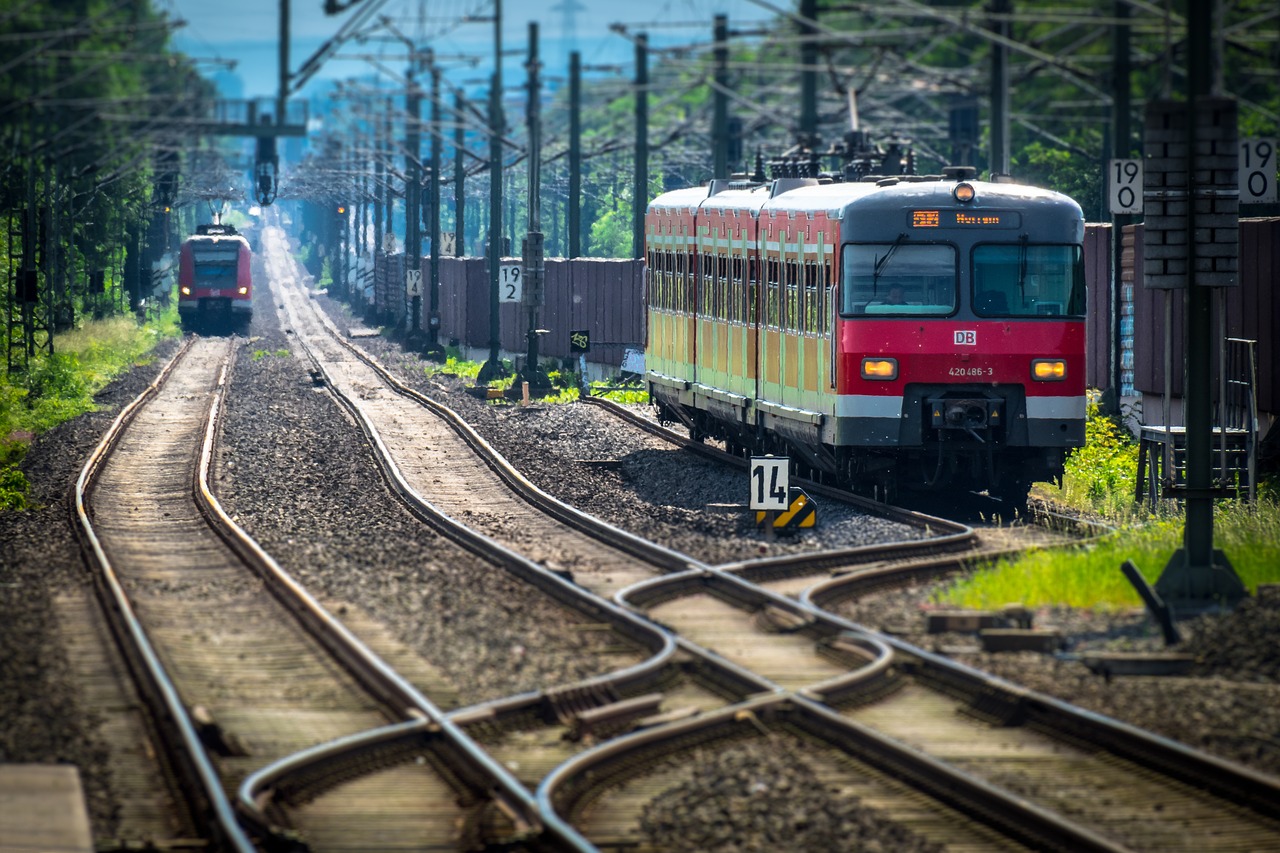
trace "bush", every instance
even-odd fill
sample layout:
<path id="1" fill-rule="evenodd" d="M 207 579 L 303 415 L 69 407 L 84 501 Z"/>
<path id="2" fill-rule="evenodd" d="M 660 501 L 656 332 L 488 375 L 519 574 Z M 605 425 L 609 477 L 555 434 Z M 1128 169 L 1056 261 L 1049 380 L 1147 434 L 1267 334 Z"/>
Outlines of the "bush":
<path id="1" fill-rule="evenodd" d="M 1086 413 L 1086 446 L 1072 450 L 1067 456 L 1063 481 L 1056 499 L 1069 506 L 1110 516 L 1125 515 L 1131 510 L 1135 491 L 1139 445 L 1118 417 L 1102 413 L 1095 396 L 1091 394 Z"/>
<path id="2" fill-rule="evenodd" d="M 141 328 L 132 317 L 116 317 L 90 323 L 58 337 L 55 353 L 33 357 L 27 372 L 0 377 L 0 509 L 23 509 L 27 507 L 28 482 L 19 467 L 32 437 L 74 417 L 94 409 L 93 396 L 116 376 L 136 364 L 146 362 L 148 354 L 162 338 L 179 334 L 176 306 L 170 306 Z"/>

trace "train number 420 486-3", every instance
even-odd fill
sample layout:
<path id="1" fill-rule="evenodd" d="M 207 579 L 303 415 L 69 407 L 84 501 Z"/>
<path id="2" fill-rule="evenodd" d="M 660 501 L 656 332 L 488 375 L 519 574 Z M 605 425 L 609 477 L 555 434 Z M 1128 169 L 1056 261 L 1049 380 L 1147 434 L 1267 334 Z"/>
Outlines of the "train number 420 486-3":
<path id="1" fill-rule="evenodd" d="M 951 367 L 948 374 L 953 377 L 982 377 L 994 375 L 994 370 L 990 367 Z"/>

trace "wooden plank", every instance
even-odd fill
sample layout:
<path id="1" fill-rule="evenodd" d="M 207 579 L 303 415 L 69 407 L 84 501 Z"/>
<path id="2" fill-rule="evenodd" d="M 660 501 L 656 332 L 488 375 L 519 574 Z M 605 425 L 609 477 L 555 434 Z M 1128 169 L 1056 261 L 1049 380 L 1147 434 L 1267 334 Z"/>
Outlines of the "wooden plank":
<path id="1" fill-rule="evenodd" d="M 46 853 L 91 853 L 94 849 L 78 768 L 67 765 L 0 764 L 0 853 L 17 853 L 21 851 L 42 851 Z"/>

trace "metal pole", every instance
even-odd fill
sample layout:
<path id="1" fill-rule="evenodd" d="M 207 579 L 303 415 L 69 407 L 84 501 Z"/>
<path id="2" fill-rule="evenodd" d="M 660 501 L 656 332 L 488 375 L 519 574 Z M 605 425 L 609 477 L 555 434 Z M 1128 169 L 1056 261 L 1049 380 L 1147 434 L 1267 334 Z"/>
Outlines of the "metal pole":
<path id="1" fill-rule="evenodd" d="M 1131 106 L 1131 29 L 1127 23 L 1118 23 L 1114 29 L 1113 52 L 1113 75 L 1112 142 L 1113 158 L 1129 159 L 1132 151 Z M 1111 312 L 1110 379 L 1115 399 L 1115 411 L 1119 412 L 1122 389 L 1122 343 L 1121 328 L 1123 297 L 1122 263 L 1123 257 L 1123 228 L 1131 222 L 1133 217 L 1125 214 L 1112 214 L 1112 273 Z M 1113 11 L 1118 21 L 1126 21 L 1130 14 L 1130 5 L 1124 0 L 1115 0 Z M 1137 263 L 1135 259 L 1135 287 L 1137 279 Z"/>
<path id="2" fill-rule="evenodd" d="M 544 252 L 544 237 L 540 227 L 540 185 L 541 129 L 538 24 L 531 21 L 528 26 L 529 40 L 527 117 L 529 140 L 528 179 L 528 232 L 523 245 L 524 287 L 523 293 L 528 314 L 526 363 L 523 378 L 531 388 L 545 388 L 550 386 L 549 377 L 539 368 L 539 341 L 538 318 L 543 299 L 543 289 L 545 269 Z"/>
<path id="3" fill-rule="evenodd" d="M 1213 499 L 1208 493 L 1211 486 L 1211 457 L 1212 411 L 1210 396 L 1210 344 L 1212 332 L 1211 314 L 1212 302 L 1210 289 L 1200 284 L 1196 272 L 1196 204 L 1188 204 L 1188 276 L 1185 300 L 1187 380 L 1186 385 L 1187 493 L 1184 541 L 1189 567 L 1212 567 L 1213 523 Z M 1209 95 L 1211 83 L 1212 3 L 1193 3 L 1189 5 L 1187 22 L 1188 44 L 1188 184 L 1194 195 L 1198 189 L 1195 172 L 1196 144 L 1196 106 L 1200 99 Z"/>
<path id="4" fill-rule="evenodd" d="M 814 148 L 817 144 L 817 70 L 817 47 L 816 43 L 817 31 L 815 21 L 818 13 L 816 0 L 801 0 L 799 15 L 802 20 L 799 22 L 801 73 L 801 111 L 799 133 L 799 143 L 805 147 Z"/>
<path id="5" fill-rule="evenodd" d="M 991 157 L 989 169 L 992 174 L 1006 175 L 1010 173 L 1010 101 L 1009 52 L 1004 43 L 993 43 L 991 47 Z M 991 27 L 993 31 L 1006 38 L 1010 37 L 1011 27 L 1006 16 L 993 21 Z M 995 15 L 1008 16 L 1012 10 L 1011 0 L 993 0 L 991 10 Z"/>
<path id="6" fill-rule="evenodd" d="M 439 344 L 440 318 L 440 280 L 439 261 L 441 252 L 440 207 L 441 152 L 442 146 L 440 116 L 440 69 L 435 65 L 433 55 L 428 53 L 432 83 L 431 96 L 431 178 L 428 200 L 431 243 L 430 268 L 430 305 L 428 325 L 428 352 L 434 355 L 443 354 Z"/>
<path id="7" fill-rule="evenodd" d="M 500 358 L 500 268 L 502 253 L 503 227 L 502 182 L 503 178 L 502 159 L 502 136 L 505 128 L 502 112 L 502 43 L 501 36 L 502 0 L 494 0 L 495 6 L 494 18 L 495 64 L 490 94 L 490 218 L 488 231 L 490 287 L 489 357 L 477 375 L 477 383 L 485 384 L 506 374 Z"/>
<path id="8" fill-rule="evenodd" d="M 455 161 L 454 165 L 455 197 L 455 257 L 465 257 L 465 169 L 464 154 L 466 129 L 461 118 L 464 114 L 465 98 L 460 89 L 455 95 L 455 108 L 458 119 L 455 129 Z"/>
<path id="9" fill-rule="evenodd" d="M 290 28 L 290 0 L 279 0 L 279 70 L 278 91 L 276 107 L 276 124 L 283 127 L 286 123 L 286 114 L 289 76 Z"/>
<path id="10" fill-rule="evenodd" d="M 1224 553 L 1213 548 L 1213 536 L 1212 427 L 1211 372 L 1214 297 L 1206 272 L 1197 269 L 1200 256 L 1197 233 L 1197 222 L 1212 223 L 1217 194 L 1211 177 L 1197 173 L 1200 105 L 1212 95 L 1212 52 L 1215 3 L 1189 3 L 1187 16 L 1188 50 L 1188 98 L 1186 108 L 1187 160 L 1187 273 L 1184 300 L 1186 448 L 1186 514 L 1183 547 L 1171 558 L 1155 589 L 1176 609 L 1189 612 L 1217 606 L 1233 606 L 1248 593 Z M 1212 264 L 1212 255 L 1206 251 L 1206 259 Z M 1206 139 L 1214 131 L 1207 128 Z M 1204 201 L 1205 211 L 1197 210 Z"/>
<path id="11" fill-rule="evenodd" d="M 421 162 L 420 157 L 421 95 L 417 81 L 418 55 L 411 45 L 410 64 L 408 73 L 406 151 L 405 156 L 406 176 L 405 197 L 406 239 L 406 275 L 417 273 L 419 285 L 418 291 L 410 300 L 410 331 L 406 344 L 416 347 L 421 330 L 421 223 L 420 219 L 421 197 Z"/>
<path id="12" fill-rule="evenodd" d="M 727 66 L 728 54 L 727 42 L 728 36 L 728 19 L 726 15 L 716 15 L 714 19 L 713 37 L 715 46 L 714 53 L 713 124 L 712 131 L 713 153 L 713 178 L 729 178 L 728 153 L 727 110 L 727 100 L 726 88 L 728 84 Z"/>
<path id="13" fill-rule="evenodd" d="M 644 219 L 647 208 L 648 180 L 648 41 L 647 34 L 641 33 L 636 36 L 635 57 L 635 141 L 633 215 L 633 257 L 639 259 L 644 257 Z"/>
<path id="14" fill-rule="evenodd" d="M 569 242 L 569 258 L 578 258 L 581 254 L 581 58 L 579 52 L 575 51 L 570 54 L 570 73 L 569 155 L 568 222 Z"/>

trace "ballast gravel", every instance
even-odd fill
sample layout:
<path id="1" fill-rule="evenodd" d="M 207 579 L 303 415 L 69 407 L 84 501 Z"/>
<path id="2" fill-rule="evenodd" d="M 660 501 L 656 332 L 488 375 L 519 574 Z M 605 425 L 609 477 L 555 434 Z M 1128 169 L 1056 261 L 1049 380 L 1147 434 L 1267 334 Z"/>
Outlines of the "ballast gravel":
<path id="1" fill-rule="evenodd" d="M 215 487 L 228 507 L 299 579 L 323 596 L 356 601 L 389 624 L 400 621 L 406 635 L 417 635 L 458 691 L 460 703 L 589 675 L 580 662 L 593 659 L 592 632 L 564 632 L 549 655 L 530 655 L 528 649 L 547 642 L 548 611 L 515 612 L 502 604 L 513 581 L 477 565 L 411 519 L 387 496 L 356 428 L 311 380 L 288 335 L 276 325 L 266 289 L 261 289 L 253 329 L 238 353 Z M 981 654 L 970 637 L 929 637 L 921 628 L 932 586 L 857 601 L 848 614 L 872 628 L 918 627 L 907 638 L 950 649 L 958 658 L 1009 679 L 1274 774 L 1280 774 L 1279 595 L 1260 596 L 1226 615 L 1206 617 L 1182 626 L 1197 667 L 1185 677 L 1100 677 L 1082 666 L 1079 652 L 1106 649 L 1163 650 L 1158 631 L 1145 615 L 1047 611 L 1035 614 L 1037 624 L 1062 629 L 1068 644 L 1059 656 Z M 59 639 L 56 599 L 90 584 L 75 547 L 65 496 L 88 456 L 120 409 L 143 390 L 177 346 L 166 341 L 151 362 L 133 368 L 97 395 L 98 408 L 36 438 L 22 463 L 36 508 L 0 514 L 0 763 L 66 763 L 80 767 L 96 837 L 113 836 L 121 807 L 113 789 L 103 712 L 92 707 Z M 452 406 L 544 490 L 614 523 L 710 562 L 726 562 L 783 549 L 813 547 L 814 541 L 764 543 L 741 508 L 745 478 L 674 452 L 586 405 L 495 406 L 465 394 L 460 381 L 425 375 L 426 362 L 377 337 L 360 342 L 422 390 Z M 884 541 L 905 535 L 900 525 L 856 512 L 841 520 L 825 507 L 822 535 Z"/>

